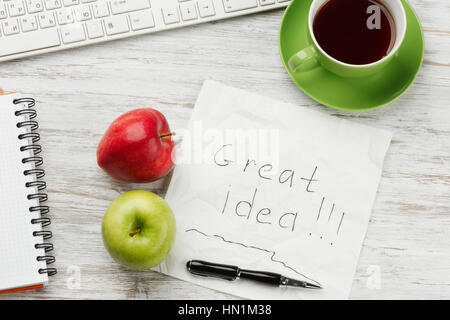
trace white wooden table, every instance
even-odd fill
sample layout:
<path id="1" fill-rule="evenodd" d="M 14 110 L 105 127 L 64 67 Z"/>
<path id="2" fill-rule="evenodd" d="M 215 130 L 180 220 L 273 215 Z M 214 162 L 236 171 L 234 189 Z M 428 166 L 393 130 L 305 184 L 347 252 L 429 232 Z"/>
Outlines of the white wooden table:
<path id="1" fill-rule="evenodd" d="M 426 50 L 424 65 L 414 85 L 399 99 L 384 108 L 358 113 L 341 112 L 321 106 L 298 90 L 284 70 L 278 54 L 278 30 L 283 11 L 276 11 L 94 46 L 4 63 L 0 67 L 0 89 L 5 90 L 18 90 L 37 99 L 53 225 L 55 252 L 59 273 L 44 290 L 7 295 L 0 298 L 91 299 L 185 299 L 230 298 L 230 296 L 171 278 L 151 271 L 143 272 L 128 271 L 112 261 L 102 244 L 100 228 L 104 211 L 113 199 L 125 191 L 142 188 L 165 195 L 169 179 L 147 185 L 131 185 L 111 180 L 96 165 L 96 146 L 110 122 L 126 111 L 140 107 L 155 107 L 166 115 L 172 128 L 186 125 L 203 81 L 210 79 L 340 117 L 394 131 L 395 135 L 386 160 L 383 175 L 353 286 L 351 298 L 450 298 L 450 19 L 450 3 L 446 0 L 411 0 L 421 20 L 425 32 Z M 80 284 L 75 283 L 80 270 Z M 376 280 L 379 273 L 380 287 Z"/>

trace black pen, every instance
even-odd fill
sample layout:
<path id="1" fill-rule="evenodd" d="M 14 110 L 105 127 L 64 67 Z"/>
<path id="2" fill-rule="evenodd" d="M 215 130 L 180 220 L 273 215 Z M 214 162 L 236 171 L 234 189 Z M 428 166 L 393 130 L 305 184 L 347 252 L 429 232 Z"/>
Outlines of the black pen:
<path id="1" fill-rule="evenodd" d="M 319 284 L 315 284 L 305 281 L 297 280 L 283 276 L 280 274 L 270 272 L 249 270 L 241 269 L 236 266 L 219 264 L 198 260 L 192 260 L 187 262 L 187 270 L 192 274 L 205 277 L 213 277 L 231 281 L 238 279 L 246 279 L 272 285 L 281 286 L 298 287 L 314 289 L 319 289 L 323 288 Z"/>

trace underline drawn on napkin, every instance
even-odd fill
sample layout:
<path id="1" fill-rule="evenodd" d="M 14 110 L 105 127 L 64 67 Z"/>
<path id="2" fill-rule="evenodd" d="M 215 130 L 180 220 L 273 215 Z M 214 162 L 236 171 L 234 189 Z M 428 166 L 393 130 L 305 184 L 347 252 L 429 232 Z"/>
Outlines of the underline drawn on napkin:
<path id="1" fill-rule="evenodd" d="M 320 285 L 320 283 L 313 279 L 306 276 L 288 265 L 284 262 L 280 260 L 276 260 L 275 258 L 276 252 L 264 248 L 260 248 L 255 246 L 247 245 L 243 243 L 233 241 L 225 239 L 223 236 L 214 234 L 215 235 L 209 235 L 197 229 L 193 228 L 185 230 L 186 233 L 191 232 L 195 232 L 209 238 L 217 238 L 223 241 L 224 242 L 241 246 L 250 249 L 252 249 L 264 252 L 271 254 L 270 259 L 273 262 L 281 264 L 286 268 L 307 279 L 314 282 L 319 285 Z"/>

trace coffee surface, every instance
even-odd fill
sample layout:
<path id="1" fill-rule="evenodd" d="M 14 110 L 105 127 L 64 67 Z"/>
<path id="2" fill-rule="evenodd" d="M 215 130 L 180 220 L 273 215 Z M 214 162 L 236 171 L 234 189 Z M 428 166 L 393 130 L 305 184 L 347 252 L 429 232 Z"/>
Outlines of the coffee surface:
<path id="1" fill-rule="evenodd" d="M 380 1 L 370 0 L 330 0 L 323 5 L 317 13 L 313 22 L 313 31 L 316 39 L 321 48 L 328 54 L 334 58 L 344 63 L 361 65 L 375 62 L 381 59 L 387 55 L 393 47 L 395 40 L 395 23 L 390 12 Z"/>

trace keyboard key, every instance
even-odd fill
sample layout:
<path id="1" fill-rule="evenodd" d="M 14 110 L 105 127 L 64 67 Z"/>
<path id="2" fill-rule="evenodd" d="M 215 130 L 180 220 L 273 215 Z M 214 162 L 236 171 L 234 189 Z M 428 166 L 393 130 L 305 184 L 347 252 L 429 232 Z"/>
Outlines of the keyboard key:
<path id="1" fill-rule="evenodd" d="M 259 4 L 262 6 L 273 4 L 275 4 L 275 0 L 259 0 Z"/>
<path id="2" fill-rule="evenodd" d="M 75 14 L 78 21 L 84 21 L 92 19 L 91 11 L 89 5 L 83 5 L 78 7 L 77 7 L 75 11 Z"/>
<path id="3" fill-rule="evenodd" d="M 200 0 L 199 2 L 198 0 L 198 5 L 200 17 L 204 18 L 207 17 L 214 16 L 215 14 L 215 10 L 213 4 L 211 0 Z"/>
<path id="4" fill-rule="evenodd" d="M 166 8 L 163 8 L 162 11 L 165 24 L 171 24 L 180 22 L 178 11 L 177 7 L 170 7 Z"/>
<path id="5" fill-rule="evenodd" d="M 44 0 L 45 2 L 45 6 L 47 10 L 51 10 L 61 8 L 62 6 L 62 0 Z"/>
<path id="6" fill-rule="evenodd" d="M 70 6 L 77 5 L 79 4 L 79 0 L 63 0 L 64 7 L 65 6 Z"/>
<path id="7" fill-rule="evenodd" d="M 17 19 L 12 19 L 2 23 L 4 35 L 10 35 L 17 34 L 20 32 L 19 27 L 19 25 Z M 3 43 L 2 41 L 2 45 L 3 47 Z"/>
<path id="8" fill-rule="evenodd" d="M 64 26 L 60 28 L 62 39 L 65 44 L 68 44 L 82 41 L 86 39 L 86 38 L 83 26 L 80 24 L 72 24 L 74 25 Z"/>
<path id="9" fill-rule="evenodd" d="M 0 4 L 0 19 L 6 19 L 8 15 L 7 14 L 6 8 L 5 4 L 1 3 Z"/>
<path id="10" fill-rule="evenodd" d="M 71 9 L 62 9 L 57 11 L 57 20 L 59 25 L 64 25 L 69 24 L 74 22 L 74 19 L 73 14 Z"/>
<path id="11" fill-rule="evenodd" d="M 110 15 L 108 6 L 106 2 L 99 2 L 101 3 L 96 3 L 92 5 L 94 17 L 96 18 L 100 18 L 109 16 Z"/>
<path id="12" fill-rule="evenodd" d="M 8 5 L 9 15 L 12 17 L 20 16 L 25 14 L 25 8 L 23 4 L 22 0 L 15 0 L 8 2 Z"/>
<path id="13" fill-rule="evenodd" d="M 115 35 L 117 34 L 129 32 L 129 28 L 127 18 L 126 16 L 115 16 L 111 17 L 104 20 L 107 35 Z"/>
<path id="14" fill-rule="evenodd" d="M 180 4 L 181 18 L 185 21 L 193 20 L 198 18 L 197 13 L 195 6 L 195 3 L 189 2 L 191 3 L 184 3 Z"/>
<path id="15" fill-rule="evenodd" d="M 35 16 L 28 16 L 26 17 L 22 17 L 21 19 L 21 23 L 22 29 L 25 33 L 26 32 L 37 30 L 38 26 Z"/>
<path id="16" fill-rule="evenodd" d="M 56 24 L 55 16 L 54 16 L 53 12 L 43 12 L 39 14 L 38 17 L 40 28 L 44 29 L 47 28 L 54 27 Z"/>
<path id="17" fill-rule="evenodd" d="M 86 25 L 88 36 L 90 39 L 94 39 L 99 38 L 104 36 L 104 33 L 102 23 L 100 20 L 93 20 L 95 21 L 90 21 L 86 23 Z"/>
<path id="18" fill-rule="evenodd" d="M 26 5 L 28 10 L 28 13 L 37 13 L 43 11 L 43 5 L 41 0 L 25 0 Z"/>
<path id="19" fill-rule="evenodd" d="M 257 0 L 223 0 L 223 2 L 224 8 L 226 13 L 238 11 L 251 8 L 254 8 L 258 6 Z"/>
<path id="20" fill-rule="evenodd" d="M 129 15 L 131 24 L 131 26 L 134 31 L 139 30 L 155 27 L 155 24 L 152 12 L 149 10 L 143 10 L 145 11 L 140 11 L 132 13 Z"/>
<path id="21" fill-rule="evenodd" d="M 60 40 L 58 32 L 56 29 L 48 29 L 46 30 L 42 30 L 31 32 L 21 34 L 19 39 L 15 36 L 2 38 L 1 42 L 0 51 L 0 57 L 15 54 L 46 48 L 55 47 L 60 45 Z"/>
<path id="22" fill-rule="evenodd" d="M 110 2 L 111 4 L 111 10 L 113 14 L 127 13 L 128 12 L 146 9 L 150 8 L 150 5 L 149 0 L 114 0 Z"/>

